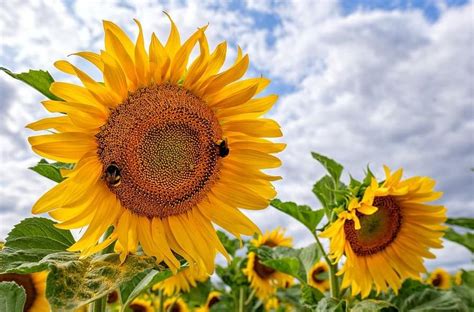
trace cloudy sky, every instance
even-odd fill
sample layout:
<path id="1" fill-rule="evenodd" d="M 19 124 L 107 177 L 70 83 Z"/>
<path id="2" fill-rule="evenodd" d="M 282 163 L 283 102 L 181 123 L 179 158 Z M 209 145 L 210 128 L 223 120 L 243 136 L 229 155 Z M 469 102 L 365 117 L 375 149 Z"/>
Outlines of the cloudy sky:
<path id="1" fill-rule="evenodd" d="M 132 18 L 138 18 L 142 22 L 147 38 L 153 31 L 164 38 L 170 29 L 162 10 L 170 13 L 184 35 L 188 35 L 199 26 L 211 24 L 206 33 L 213 47 L 225 39 L 232 47 L 230 58 L 234 55 L 238 43 L 250 56 L 252 66 L 249 75 L 265 75 L 273 80 L 269 92 L 280 94 L 280 99 L 270 116 L 280 122 L 288 148 L 281 154 L 284 165 L 278 171 L 284 178 L 277 186 L 279 198 L 319 207 L 311 191 L 312 185 L 324 172 L 310 156 L 310 151 L 316 151 L 339 160 L 354 177 L 361 177 L 367 163 L 380 177 L 382 163 L 394 168 L 404 167 L 406 175 L 426 175 L 434 177 L 438 182 L 437 188 L 445 193 L 441 203 L 447 206 L 449 216 L 474 216 L 474 175 L 469 169 L 474 166 L 474 5 L 467 1 L 385 1 L 381 0 L 351 1 L 206 1 L 199 0 L 185 1 L 95 1 L 10 0 L 0 2 L 0 65 L 19 73 L 30 68 L 49 70 L 57 80 L 66 78 L 53 67 L 53 62 L 77 51 L 86 50 L 98 51 L 103 45 L 101 19 L 111 19 L 134 36 L 138 33 Z M 23 126 L 46 115 L 40 104 L 43 97 L 30 88 L 0 72 L 0 167 L 0 239 L 4 238 L 13 225 L 30 214 L 30 209 L 35 200 L 53 184 L 26 169 L 39 161 L 29 148 L 26 139 L 32 133 Z M 270 229 L 279 225 L 285 227 L 299 246 L 309 245 L 311 238 L 303 227 L 271 208 L 249 214 L 262 229 Z M 472 256 L 466 249 L 447 242 L 445 249 L 436 252 L 438 259 L 427 262 L 428 267 L 442 266 L 451 270 L 471 266 Z"/>

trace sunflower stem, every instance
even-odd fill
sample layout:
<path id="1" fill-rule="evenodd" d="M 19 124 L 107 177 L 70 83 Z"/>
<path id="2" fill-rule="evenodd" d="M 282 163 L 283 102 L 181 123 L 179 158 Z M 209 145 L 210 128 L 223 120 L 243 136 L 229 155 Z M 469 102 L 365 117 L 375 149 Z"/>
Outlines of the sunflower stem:
<path id="1" fill-rule="evenodd" d="M 255 288 L 254 290 L 253 288 L 252 291 L 247 299 L 244 304 L 246 307 L 249 303 L 250 305 L 251 300 L 253 299 L 256 292 Z"/>
<path id="2" fill-rule="evenodd" d="M 338 269 L 337 267 L 337 263 L 333 264 L 331 260 L 329 258 L 322 245 L 316 232 L 313 232 L 313 235 L 319 248 L 321 251 L 325 260 L 329 267 L 330 285 L 330 293 L 331 297 L 338 299 L 339 299 L 339 285 L 338 280 L 336 274 Z"/>
<path id="3" fill-rule="evenodd" d="M 242 286 L 239 290 L 239 310 L 237 311 L 242 312 L 244 311 L 244 290 Z"/>

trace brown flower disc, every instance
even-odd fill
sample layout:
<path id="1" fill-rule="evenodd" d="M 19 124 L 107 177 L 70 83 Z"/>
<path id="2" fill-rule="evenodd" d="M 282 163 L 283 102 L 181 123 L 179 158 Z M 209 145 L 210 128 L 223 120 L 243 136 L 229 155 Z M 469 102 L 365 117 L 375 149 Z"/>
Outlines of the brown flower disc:
<path id="1" fill-rule="evenodd" d="M 268 279 L 272 274 L 276 272 L 275 269 L 271 268 L 260 263 L 260 262 L 257 256 L 256 255 L 254 262 L 254 270 L 259 277 L 263 279 Z"/>
<path id="2" fill-rule="evenodd" d="M 107 122 L 97 135 L 99 146 L 98 153 L 104 168 L 104 179 L 126 209 L 143 216 L 162 218 L 183 213 L 191 209 L 204 197 L 218 177 L 219 165 L 219 143 L 222 139 L 222 131 L 218 121 L 211 109 L 201 99 L 185 89 L 178 86 L 164 84 L 142 88 L 133 93 L 112 112 Z"/>
<path id="3" fill-rule="evenodd" d="M 372 215 L 357 214 L 360 220 L 361 225 L 361 229 L 357 230 L 354 227 L 354 222 L 351 220 L 346 221 L 344 225 L 345 234 L 355 254 L 362 256 L 368 256 L 379 252 L 383 250 L 393 242 L 397 236 L 400 230 L 402 219 L 400 208 L 392 196 L 386 196 L 382 197 L 375 197 L 373 205 L 379 209 Z"/>
<path id="4" fill-rule="evenodd" d="M 319 279 L 318 276 L 319 275 L 322 273 L 326 272 L 326 270 L 322 267 L 318 267 L 317 269 L 313 271 L 311 276 L 314 283 L 315 282 L 316 284 L 320 284 L 324 282 L 326 281 L 323 279 Z"/>
<path id="5" fill-rule="evenodd" d="M 0 274 L 0 282 L 6 282 L 10 281 L 14 282 L 20 286 L 24 288 L 26 296 L 26 301 L 24 307 L 24 311 L 28 311 L 33 304 L 37 296 L 37 292 L 35 287 L 34 282 L 30 274 L 23 274 L 9 273 L 4 274 Z"/>

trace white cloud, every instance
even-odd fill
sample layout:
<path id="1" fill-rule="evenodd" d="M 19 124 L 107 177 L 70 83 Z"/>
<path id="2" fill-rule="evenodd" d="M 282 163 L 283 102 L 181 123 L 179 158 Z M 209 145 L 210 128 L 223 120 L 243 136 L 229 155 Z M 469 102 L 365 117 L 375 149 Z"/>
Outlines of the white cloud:
<path id="1" fill-rule="evenodd" d="M 139 17 L 148 38 L 152 30 L 165 39 L 170 25 L 161 11 L 170 11 L 185 38 L 199 26 L 211 23 L 207 32 L 212 46 L 224 40 L 241 44 L 250 55 L 255 73 L 266 72 L 273 78 L 290 86 L 291 91 L 283 95 L 272 114 L 282 125 L 288 147 L 281 155 L 285 164 L 279 172 L 285 179 L 277 184 L 280 198 L 318 206 L 311 192 L 312 183 L 324 173 L 308 153 L 313 150 L 326 154 L 342 162 L 350 172 L 359 177 L 368 162 L 378 174 L 382 164 L 406 168 L 407 175 L 431 175 L 439 181 L 439 189 L 446 193 L 442 202 L 448 206 L 450 215 L 472 215 L 474 200 L 471 190 L 474 183 L 472 172 L 474 120 L 472 103 L 474 66 L 471 53 L 473 36 L 472 4 L 458 8 L 443 8 L 440 19 L 432 23 L 426 20 L 421 11 L 358 11 L 349 15 L 343 15 L 338 1 L 246 2 L 247 11 L 238 11 L 228 5 L 220 6 L 212 2 L 192 0 L 187 3 L 173 2 L 168 5 L 158 5 L 151 1 L 7 1 L 0 10 L 0 24 L 2 44 L 2 63 L 18 72 L 33 67 L 41 67 L 60 77 L 52 65 L 54 61 L 78 50 L 98 50 L 103 46 L 101 19 L 113 20 L 135 36 L 137 29 L 130 19 Z M 23 126 L 44 115 L 39 103 L 41 99 L 34 91 L 1 74 L 2 108 L 0 134 L 2 175 L 0 179 L 2 203 L 0 237 L 4 237 L 11 226 L 29 213 L 32 203 L 52 185 L 26 169 L 37 160 L 26 143 L 26 137 L 31 134 Z M 281 213 L 271 209 L 248 213 L 264 230 L 280 225 L 287 227 L 299 247 L 311 243 L 311 238 L 304 228 Z M 439 253 L 444 258 L 427 264 L 431 267 L 442 264 L 453 268 L 464 265 L 470 260 L 463 248 L 450 246 Z M 279 23 L 260 27 L 255 26 L 260 20 L 253 12 L 270 15 Z M 229 52 L 230 58 L 236 53 L 234 49 Z"/>

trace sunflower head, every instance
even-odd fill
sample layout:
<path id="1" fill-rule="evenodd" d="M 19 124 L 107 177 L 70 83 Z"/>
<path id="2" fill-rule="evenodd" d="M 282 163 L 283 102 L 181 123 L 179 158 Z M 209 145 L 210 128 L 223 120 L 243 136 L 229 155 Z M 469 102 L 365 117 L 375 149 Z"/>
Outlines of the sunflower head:
<path id="1" fill-rule="evenodd" d="M 315 263 L 311 268 L 308 273 L 308 284 L 313 287 L 317 288 L 319 290 L 324 293 L 330 289 L 328 274 L 329 270 L 329 267 L 326 262 L 322 261 L 319 262 Z"/>
<path id="2" fill-rule="evenodd" d="M 25 289 L 26 299 L 24 307 L 24 311 L 28 312 L 29 311 L 49 311 L 50 307 L 45 295 L 46 287 L 47 272 L 39 272 L 35 273 L 23 274 L 12 273 L 8 273 L 0 274 L 0 282 L 14 282 Z"/>
<path id="3" fill-rule="evenodd" d="M 291 237 L 285 235 L 285 231 L 279 227 L 271 231 L 266 231 L 263 235 L 259 235 L 256 239 L 251 239 L 251 244 L 256 247 L 265 246 L 271 247 L 271 248 L 280 246 L 285 247 L 292 247 L 293 243 Z"/>
<path id="4" fill-rule="evenodd" d="M 172 276 L 168 278 L 163 281 L 156 284 L 151 288 L 154 290 L 162 290 L 166 296 L 172 296 L 181 293 L 189 292 L 191 288 L 196 286 L 198 282 L 203 282 L 207 280 L 210 276 L 205 272 L 200 271 L 193 268 L 187 268 L 180 271 Z"/>
<path id="5" fill-rule="evenodd" d="M 261 263 L 258 257 L 253 251 L 248 254 L 248 259 L 246 268 L 243 271 L 247 277 L 249 281 L 251 286 L 255 291 L 258 298 L 262 300 L 266 300 L 271 295 L 275 294 L 277 288 L 286 288 L 292 285 L 294 281 L 293 277 L 275 270 L 275 269 L 268 267 Z"/>
<path id="6" fill-rule="evenodd" d="M 111 292 L 107 295 L 107 303 L 110 304 L 114 304 L 118 302 L 119 300 L 119 294 L 117 290 L 115 290 Z"/>
<path id="7" fill-rule="evenodd" d="M 135 299 L 130 303 L 129 308 L 132 312 L 153 312 L 154 310 L 151 302 L 147 300 L 138 298 L 136 299 Z"/>
<path id="8" fill-rule="evenodd" d="M 175 24 L 171 19 L 171 30 L 167 41 L 162 43 L 154 33 L 146 50 L 141 24 L 137 20 L 139 35 L 134 42 L 114 23 L 104 20 L 105 48 L 100 53 L 80 52 L 74 54 L 93 64 L 103 74 L 99 82 L 68 61 L 60 60 L 54 64 L 59 70 L 77 77 L 82 85 L 54 81 L 49 90 L 61 100 L 42 102 L 47 110 L 58 115 L 32 123 L 28 127 L 33 130 L 49 130 L 49 134 L 30 137 L 29 142 L 36 153 L 49 159 L 74 164 L 74 169 L 62 172 L 67 178 L 41 197 L 32 209 L 35 214 L 47 212 L 58 221 L 58 228 L 69 229 L 88 227 L 83 236 L 68 250 L 79 251 L 86 256 L 101 250 L 114 242 L 123 262 L 128 253 L 135 253 L 139 244 L 144 252 L 167 264 L 175 272 L 180 266 L 176 253 L 186 259 L 190 267 L 197 266 L 209 273 L 213 271 L 217 251 L 229 257 L 214 231 L 213 222 L 237 236 L 258 233 L 258 228 L 237 208 L 264 209 L 276 193 L 271 182 L 280 178 L 266 174 L 262 170 L 280 166 L 280 160 L 272 155 L 283 150 L 286 145 L 268 140 L 282 135 L 279 126 L 274 120 L 261 118 L 275 103 L 277 95 L 256 97 L 270 82 L 264 77 L 241 79 L 249 67 L 249 57 L 239 49 L 235 60 L 229 68 L 221 69 L 226 59 L 227 45 L 224 41 L 211 51 L 205 33 L 207 27 L 201 27 L 183 42 Z M 115 231 L 103 242 L 97 242 L 111 224 Z M 198 56 L 191 60 L 191 52 L 199 50 Z"/>
<path id="9" fill-rule="evenodd" d="M 165 299 L 164 306 L 164 311 L 175 312 L 189 312 L 189 309 L 187 305 L 182 298 L 177 297 L 173 297 L 166 300 Z"/>
<path id="10" fill-rule="evenodd" d="M 451 277 L 449 273 L 445 270 L 441 268 L 436 268 L 436 269 L 432 271 L 427 280 L 427 283 L 433 286 L 434 287 L 441 289 L 449 289 L 451 286 Z"/>
<path id="11" fill-rule="evenodd" d="M 459 286 L 462 285 L 463 281 L 462 279 L 463 273 L 462 269 L 461 271 L 456 272 L 455 276 L 454 277 L 454 281 L 455 285 Z"/>
<path id="12" fill-rule="evenodd" d="M 423 262 L 423 258 L 435 258 L 428 248 L 442 248 L 441 238 L 444 234 L 445 227 L 441 224 L 446 220 L 446 208 L 439 205 L 430 205 L 426 203 L 438 199 L 442 194 L 433 190 L 435 183 L 433 179 L 426 177 L 413 177 L 402 181 L 402 169 L 392 173 L 389 168 L 385 166 L 386 179 L 380 184 L 374 178 L 365 191 L 362 199 L 355 198 L 350 201 L 348 209 L 340 213 L 337 220 L 332 223 L 320 236 L 330 238 L 330 257 L 337 262 L 344 253 L 347 259 L 338 274 L 344 274 L 342 288 L 351 286 L 353 295 L 360 293 L 366 298 L 374 284 L 377 292 L 386 291 L 390 286 L 396 293 L 405 278 L 420 279 L 420 273 L 426 272 Z"/>

